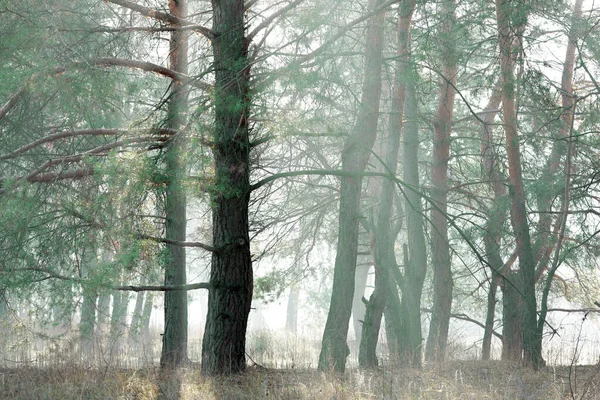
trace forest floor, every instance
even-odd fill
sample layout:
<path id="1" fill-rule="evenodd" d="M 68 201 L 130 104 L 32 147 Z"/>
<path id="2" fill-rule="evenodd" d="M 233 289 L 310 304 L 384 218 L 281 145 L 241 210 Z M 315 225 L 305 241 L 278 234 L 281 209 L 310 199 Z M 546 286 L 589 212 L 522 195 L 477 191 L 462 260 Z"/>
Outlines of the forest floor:
<path id="1" fill-rule="evenodd" d="M 184 369 L 168 378 L 160 377 L 157 368 L 127 369 L 90 369 L 74 366 L 63 366 L 40 368 L 0 368 L 0 399 L 141 399 L 205 399 L 209 400 L 280 399 L 298 400 L 303 399 L 327 400 L 360 399 L 584 399 L 600 399 L 600 366 L 548 367 L 536 373 L 517 365 L 500 362 L 461 361 L 445 363 L 441 366 L 427 366 L 421 371 L 405 369 L 384 369 L 376 371 L 365 371 L 351 370 L 342 376 L 305 369 L 269 369 L 250 366 L 247 373 L 225 378 L 204 378 L 196 368 Z"/>

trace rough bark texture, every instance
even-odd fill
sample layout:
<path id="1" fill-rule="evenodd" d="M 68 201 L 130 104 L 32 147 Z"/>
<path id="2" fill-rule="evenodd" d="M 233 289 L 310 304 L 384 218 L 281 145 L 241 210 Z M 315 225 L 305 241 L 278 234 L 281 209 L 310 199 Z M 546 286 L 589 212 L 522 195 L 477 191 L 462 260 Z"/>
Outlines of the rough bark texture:
<path id="1" fill-rule="evenodd" d="M 502 355 L 502 360 L 515 361 L 521 361 L 523 354 L 524 306 L 523 296 L 518 291 L 522 286 L 521 281 L 522 275 L 517 271 L 512 271 L 507 273 L 502 285 L 503 297 L 503 327 L 502 334 L 503 338 Z"/>
<path id="2" fill-rule="evenodd" d="M 183 138 L 176 135 L 170 143 L 165 155 L 166 174 L 166 202 L 165 206 L 166 228 L 166 239 L 184 242 L 186 238 L 186 198 L 183 187 L 183 177 L 185 173 L 185 168 L 182 157 L 184 143 Z M 164 310 L 165 326 L 162 343 L 161 368 L 166 369 L 175 368 L 187 362 L 187 338 L 188 322 L 187 291 L 167 291 L 164 295 Z M 165 266 L 165 275 L 164 282 L 166 286 L 186 285 L 186 247 L 167 244 L 168 260 Z M 187 88 L 179 82 L 173 81 L 170 94 L 166 124 L 168 128 L 178 130 L 185 126 L 185 114 L 187 106 Z M 169 60 L 171 69 L 180 73 L 187 74 L 188 65 L 187 56 L 188 47 L 187 40 L 187 33 L 183 31 L 171 31 Z M 186 18 L 186 0 L 169 0 L 169 10 L 171 15 L 181 18 Z"/>
<path id="3" fill-rule="evenodd" d="M 441 14 L 444 18 L 440 31 L 442 69 L 441 85 L 434 126 L 432 177 L 433 190 L 431 196 L 437 207 L 431 210 L 431 243 L 434 293 L 433 300 L 432 314 L 425 355 L 427 360 L 439 362 L 443 361 L 445 357 L 452 302 L 453 282 L 451 267 L 451 260 L 448 235 L 447 206 L 448 189 L 447 184 L 447 176 L 455 93 L 457 67 L 454 29 L 455 15 L 455 4 L 453 0 L 443 0 L 441 4 Z"/>
<path id="4" fill-rule="evenodd" d="M 524 359 L 525 363 L 537 368 L 543 364 L 542 356 L 536 351 L 537 319 L 535 288 L 535 264 L 531 242 L 524 191 L 515 99 L 516 82 L 514 76 L 515 53 L 513 43 L 514 33 L 519 30 L 513 24 L 515 19 L 511 14 L 515 10 L 514 5 L 508 0 L 496 0 L 496 13 L 497 17 L 502 83 L 502 100 L 503 122 L 506 140 L 509 172 L 509 192 L 511 200 L 511 222 L 516 239 L 519 262 L 519 269 L 521 276 L 521 286 L 520 291 L 523 297 L 524 304 L 523 341 Z"/>
<path id="5" fill-rule="evenodd" d="M 248 210 L 250 191 L 249 175 L 250 159 L 250 150 L 248 121 L 250 104 L 249 91 L 249 71 L 247 41 L 245 37 L 244 4 L 243 0 L 213 0 L 213 29 L 216 35 L 212 42 L 215 70 L 214 102 L 215 106 L 214 156 L 215 164 L 215 184 L 212 195 L 213 209 L 213 243 L 217 250 L 212 254 L 208 312 L 202 350 L 202 373 L 206 375 L 226 374 L 244 371 L 246 367 L 245 348 L 245 338 L 253 291 L 253 279 L 250 249 Z"/>
<path id="6" fill-rule="evenodd" d="M 354 282 L 358 248 L 358 240 L 362 176 L 343 176 L 341 180 L 341 185 L 337 250 L 334 271 L 332 294 L 326 325 L 324 331 L 318 367 L 322 371 L 332 369 L 344 373 L 346 360 L 348 354 L 347 337 L 354 293 Z M 348 139 L 342 154 L 342 170 L 359 173 L 364 171 L 376 137 L 381 89 L 381 74 L 384 21 L 384 13 L 382 12 L 370 18 L 367 26 L 365 56 L 365 73 L 363 81 L 361 103 L 352 135 Z M 373 10 L 382 4 L 383 0 L 370 0 L 368 9 Z"/>

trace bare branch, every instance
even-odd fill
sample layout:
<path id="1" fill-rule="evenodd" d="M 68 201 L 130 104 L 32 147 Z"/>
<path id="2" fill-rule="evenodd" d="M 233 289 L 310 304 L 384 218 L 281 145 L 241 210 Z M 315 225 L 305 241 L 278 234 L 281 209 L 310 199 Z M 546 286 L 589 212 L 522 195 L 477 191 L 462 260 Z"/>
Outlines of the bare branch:
<path id="1" fill-rule="evenodd" d="M 188 247 L 201 248 L 210 252 L 215 252 L 218 250 L 214 247 L 200 242 L 195 242 L 179 241 L 165 238 L 155 237 L 150 235 L 142 234 L 138 234 L 137 237 L 141 239 L 154 241 L 159 243 L 163 243 L 183 247 Z"/>
<path id="2" fill-rule="evenodd" d="M 169 13 L 145 7 L 131 1 L 125 0 L 104 0 L 106 1 L 132 10 L 138 12 L 143 15 L 172 25 L 183 26 L 194 26 L 194 30 L 199 33 L 212 40 L 215 36 L 215 32 L 208 28 L 194 24 L 184 19 L 176 17 Z"/>

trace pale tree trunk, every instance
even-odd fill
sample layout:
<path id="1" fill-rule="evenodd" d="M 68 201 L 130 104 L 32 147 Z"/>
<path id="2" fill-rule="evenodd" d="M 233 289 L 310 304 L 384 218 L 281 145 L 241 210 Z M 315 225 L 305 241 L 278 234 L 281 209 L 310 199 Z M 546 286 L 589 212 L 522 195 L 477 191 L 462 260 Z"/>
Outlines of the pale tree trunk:
<path id="1" fill-rule="evenodd" d="M 352 133 L 346 142 L 342 154 L 342 167 L 343 171 L 356 172 L 355 176 L 342 176 L 341 180 L 338 237 L 331 301 L 324 331 L 318 367 L 322 371 L 333 369 L 339 372 L 344 372 L 348 353 L 347 338 L 354 294 L 354 283 L 358 249 L 358 241 L 362 180 L 361 175 L 364 171 L 377 134 L 381 88 L 382 50 L 383 46 L 384 11 L 370 17 L 367 27 L 365 46 L 365 65 L 361 99 L 356 122 Z M 368 11 L 374 10 L 382 4 L 383 0 L 369 0 Z"/>
<path id="2" fill-rule="evenodd" d="M 357 265 L 355 276 L 355 287 L 352 306 L 352 317 L 357 347 L 361 342 L 363 322 L 365 317 L 365 313 L 366 309 L 363 300 L 365 293 L 370 267 L 368 263 L 365 265 Z"/>
<path id="3" fill-rule="evenodd" d="M 382 181 L 381 200 L 379 205 L 376 226 L 372 227 L 373 231 L 373 247 L 375 271 L 375 289 L 367 304 L 359 351 L 359 367 L 364 368 L 378 367 L 376 352 L 381 324 L 382 315 L 386 313 L 386 329 L 390 354 L 397 350 L 397 336 L 392 332 L 398 332 L 400 325 L 400 302 L 398 294 L 398 288 L 394 274 L 399 268 L 396 261 L 394 245 L 397 233 L 391 223 L 393 213 L 394 195 L 396 184 L 387 178 Z M 384 172 L 395 175 L 397 170 L 406 86 L 406 74 L 410 45 L 410 31 L 413 9 L 410 4 L 401 6 L 398 21 L 397 44 L 397 60 L 395 69 L 392 108 L 389 126 Z"/>
<path id="4" fill-rule="evenodd" d="M 453 0 L 443 0 L 441 4 L 440 14 L 444 16 L 442 21 L 440 33 L 442 70 L 441 84 L 438 105 L 434 125 L 432 176 L 433 191 L 431 196 L 435 206 L 431 212 L 431 243 L 434 293 L 431 322 L 426 349 L 426 360 L 439 362 L 444 361 L 447 343 L 452 301 L 453 283 L 448 233 L 447 208 L 447 198 L 448 194 L 447 179 L 448 163 L 450 155 L 450 143 L 454 106 L 457 64 L 454 29 L 456 5 Z"/>
<path id="5" fill-rule="evenodd" d="M 298 284 L 294 283 L 290 288 L 290 293 L 288 299 L 286 318 L 286 331 L 294 336 L 297 334 L 298 310 L 299 304 L 298 304 L 300 293 L 300 288 Z"/>
<path id="6" fill-rule="evenodd" d="M 81 309 L 80 332 L 80 347 L 83 356 L 87 356 L 92 355 L 95 338 L 96 316 L 96 302 L 98 297 L 97 290 L 83 286 L 83 299 Z M 85 279 L 91 279 L 98 264 L 97 256 L 95 247 L 86 250 L 82 258 L 82 277 Z"/>
<path id="7" fill-rule="evenodd" d="M 215 82 L 214 93 L 215 119 L 213 152 L 215 165 L 215 188 L 212 195 L 213 211 L 213 242 L 216 249 L 212 254 L 208 310 L 202 350 L 202 374 L 207 375 L 227 374 L 241 372 L 246 369 L 245 338 L 253 291 L 253 276 L 249 233 L 250 163 L 249 117 L 251 102 L 249 90 L 250 66 L 248 60 L 248 43 L 245 31 L 245 9 L 243 0 L 213 0 L 213 30 L 215 34 L 212 44 L 214 58 Z"/>
<path id="8" fill-rule="evenodd" d="M 183 181 L 185 173 L 185 167 L 183 156 L 185 142 L 183 139 L 186 134 L 182 133 L 175 136 L 170 143 L 165 155 L 166 171 L 166 202 L 165 206 L 166 226 L 166 239 L 184 242 L 186 239 L 186 197 L 184 192 Z M 187 340 L 188 322 L 187 291 L 166 291 L 164 295 L 164 310 L 165 324 L 160 365 L 164 369 L 169 369 L 177 367 L 187 362 Z M 166 124 L 170 129 L 179 130 L 184 128 L 187 108 L 187 87 L 180 82 L 173 81 L 171 87 Z M 169 256 L 165 266 L 165 286 L 185 285 L 186 281 L 186 252 L 184 247 L 166 244 Z M 187 75 L 188 67 L 188 44 L 186 31 L 172 31 L 170 39 L 170 50 L 169 57 L 170 69 Z M 174 17 L 185 18 L 187 11 L 186 0 L 169 0 L 169 11 Z"/>
<path id="9" fill-rule="evenodd" d="M 511 222 L 516 239 L 520 274 L 520 291 L 523 296 L 523 341 L 524 361 L 535 368 L 540 367 L 544 363 L 541 353 L 536 350 L 537 334 L 537 318 L 535 284 L 535 264 L 528 223 L 522 174 L 522 170 L 515 100 L 516 82 L 514 75 L 515 51 L 513 44 L 514 35 L 517 30 L 512 24 L 517 17 L 510 13 L 518 12 L 513 3 L 507 0 L 496 0 L 496 13 L 497 17 L 501 72 L 502 80 L 502 107 L 508 159 L 511 206 Z M 518 44 L 520 38 L 516 38 Z"/>

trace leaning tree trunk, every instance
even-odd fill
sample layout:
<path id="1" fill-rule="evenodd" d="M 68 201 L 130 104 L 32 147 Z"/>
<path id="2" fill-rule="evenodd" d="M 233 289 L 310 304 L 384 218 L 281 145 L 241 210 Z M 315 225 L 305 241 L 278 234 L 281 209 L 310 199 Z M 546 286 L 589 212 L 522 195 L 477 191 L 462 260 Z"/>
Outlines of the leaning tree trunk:
<path id="1" fill-rule="evenodd" d="M 496 13 L 497 17 L 502 83 L 502 100 L 503 122 L 506 140 L 508 162 L 511 204 L 511 222 L 516 239 L 519 264 L 521 285 L 520 290 L 523 296 L 524 305 L 523 310 L 523 339 L 524 361 L 535 368 L 540 367 L 544 362 L 541 353 L 536 350 L 537 334 L 537 318 L 535 284 L 535 265 L 528 223 L 524 191 L 515 99 L 516 84 L 514 76 L 514 53 L 513 39 L 515 30 L 513 24 L 517 17 L 512 15 L 514 4 L 507 0 L 496 0 Z"/>
<path id="2" fill-rule="evenodd" d="M 432 181 L 433 189 L 431 197 L 435 206 L 431 212 L 431 242 L 434 292 L 432 314 L 426 348 L 426 360 L 440 362 L 445 359 L 451 310 L 453 287 L 449 241 L 448 237 L 447 200 L 448 193 L 447 180 L 448 163 L 450 155 L 450 145 L 455 93 L 457 66 L 457 59 L 454 30 L 455 12 L 456 6 L 454 0 L 443 0 L 441 4 L 441 14 L 443 18 L 440 33 L 442 70 L 440 94 L 434 126 Z"/>
<path id="3" fill-rule="evenodd" d="M 540 308 L 540 313 L 537 327 L 536 344 L 536 353 L 541 354 L 543 331 L 548 309 L 548 297 L 553 278 L 559 263 L 560 248 L 566 228 L 569 205 L 570 169 L 573 146 L 572 130 L 574 125 L 574 120 L 576 104 L 573 87 L 573 77 L 575 61 L 575 53 L 577 45 L 577 25 L 582 13 L 582 6 L 583 0 L 576 0 L 572 17 L 571 25 L 568 37 L 569 41 L 567 46 L 561 81 L 562 113 L 562 123 L 559 133 L 559 137 L 553 146 L 552 153 L 559 146 L 556 142 L 568 142 L 562 145 L 560 150 L 556 150 L 559 159 L 566 146 L 567 152 L 564 164 L 565 184 L 562 199 L 561 214 L 558 218 L 558 228 L 559 232 L 552 266 L 549 270 L 544 286 Z M 552 167 L 546 169 L 553 169 L 554 160 L 550 159 Z M 546 269 L 543 263 L 541 268 Z M 538 271 L 542 270 L 538 266 Z"/>
<path id="4" fill-rule="evenodd" d="M 176 134 L 170 143 L 165 155 L 166 175 L 166 202 L 165 206 L 166 226 L 166 239 L 183 242 L 186 238 L 186 197 L 184 191 L 183 182 L 185 167 L 183 160 L 184 134 Z M 171 369 L 179 366 L 187 362 L 187 338 L 188 322 L 187 291 L 166 291 L 164 295 L 164 315 L 165 323 L 160 364 L 162 369 Z M 179 130 L 185 126 L 185 113 L 187 106 L 187 87 L 180 82 L 173 81 L 171 87 L 166 124 L 170 129 Z M 166 286 L 184 285 L 186 281 L 186 252 L 184 247 L 171 244 L 167 244 L 168 257 L 165 267 L 165 276 L 164 281 Z M 180 30 L 171 31 L 170 42 L 170 69 L 186 75 L 188 67 L 187 54 L 188 48 L 186 31 Z M 187 10 L 186 0 L 169 0 L 169 10 L 172 15 L 181 18 L 185 18 Z"/>
<path id="5" fill-rule="evenodd" d="M 245 349 L 245 338 L 253 291 L 253 280 L 249 233 L 250 155 L 249 127 L 248 122 L 250 110 L 248 44 L 245 35 L 245 9 L 243 0 L 213 0 L 213 29 L 215 36 L 212 42 L 215 76 L 214 98 L 215 112 L 214 142 L 213 147 L 215 166 L 215 184 L 212 192 L 213 214 L 213 241 L 215 250 L 212 254 L 208 311 L 202 351 L 202 374 L 207 375 L 226 374 L 244 371 L 246 366 Z"/>
<path id="6" fill-rule="evenodd" d="M 384 11 L 369 18 L 366 32 L 365 65 L 361 101 L 356 123 L 352 134 L 346 142 L 342 155 L 342 170 L 357 173 L 352 176 L 341 176 L 341 183 L 337 250 L 335 263 L 331 302 L 324 331 L 318 367 L 322 371 L 332 369 L 343 373 L 348 354 L 347 337 L 352 308 L 355 273 L 357 258 L 362 177 L 376 137 L 380 103 L 382 58 L 384 22 Z M 383 0 L 369 0 L 368 11 L 374 10 L 382 4 Z"/>

